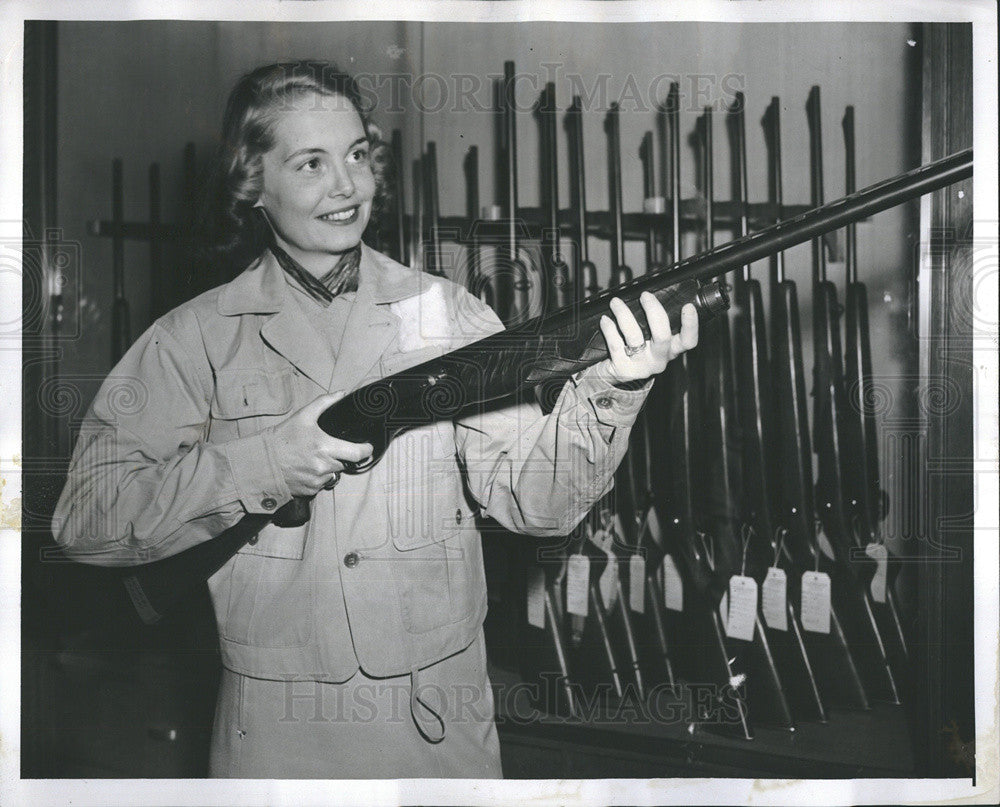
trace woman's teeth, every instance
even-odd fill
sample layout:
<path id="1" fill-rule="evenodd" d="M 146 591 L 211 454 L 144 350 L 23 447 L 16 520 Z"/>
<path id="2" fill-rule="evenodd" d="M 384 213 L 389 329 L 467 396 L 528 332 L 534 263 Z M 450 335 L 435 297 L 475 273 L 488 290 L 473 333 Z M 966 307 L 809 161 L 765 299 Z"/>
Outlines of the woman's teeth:
<path id="1" fill-rule="evenodd" d="M 352 219 L 355 215 L 357 211 L 358 207 L 353 207 L 346 210 L 320 216 L 319 219 L 326 221 L 346 221 Z"/>

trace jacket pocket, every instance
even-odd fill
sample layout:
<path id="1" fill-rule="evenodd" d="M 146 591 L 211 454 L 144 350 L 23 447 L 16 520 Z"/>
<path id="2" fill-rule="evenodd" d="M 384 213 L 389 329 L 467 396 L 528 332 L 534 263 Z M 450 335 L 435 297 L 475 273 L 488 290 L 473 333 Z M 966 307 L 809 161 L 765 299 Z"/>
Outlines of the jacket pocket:
<path id="1" fill-rule="evenodd" d="M 433 432 L 434 427 L 425 427 L 396 438 L 408 441 L 394 447 L 387 478 L 388 519 L 392 545 L 388 559 L 397 590 L 403 624 L 409 633 L 424 633 L 468 619 L 478 608 L 485 593 L 480 541 L 474 515 L 464 496 L 461 474 L 454 455 L 454 431 Z"/>
<path id="2" fill-rule="evenodd" d="M 303 571 L 303 564 L 241 552 L 232 561 L 228 595 L 225 602 L 224 618 L 219 620 L 219 632 L 221 637 L 229 641 L 261 648 L 301 647 L 311 642 L 314 631 L 314 582 Z"/>
<path id="3" fill-rule="evenodd" d="M 226 368 L 217 370 L 215 389 L 210 411 L 213 418 L 228 423 L 226 430 L 231 434 L 234 426 L 238 437 L 248 436 L 282 420 L 292 411 L 294 402 L 294 369 L 287 367 L 274 372 L 255 368 Z M 254 543 L 246 545 L 239 550 L 240 554 L 296 560 L 303 558 L 308 526 L 283 528 L 270 524 L 262 530 Z"/>
<path id="4" fill-rule="evenodd" d="M 253 434 L 283 419 L 293 408 L 293 369 L 287 368 L 276 372 L 259 369 L 224 368 L 217 371 L 215 389 L 210 411 L 213 418 L 236 421 L 239 437 Z"/>
<path id="5" fill-rule="evenodd" d="M 461 477 L 455 454 L 454 425 L 450 422 L 441 422 L 405 432 L 393 440 L 383 460 L 386 466 L 386 493 L 389 526 L 393 544 L 397 549 L 405 551 L 441 541 L 471 517 L 463 496 Z"/>

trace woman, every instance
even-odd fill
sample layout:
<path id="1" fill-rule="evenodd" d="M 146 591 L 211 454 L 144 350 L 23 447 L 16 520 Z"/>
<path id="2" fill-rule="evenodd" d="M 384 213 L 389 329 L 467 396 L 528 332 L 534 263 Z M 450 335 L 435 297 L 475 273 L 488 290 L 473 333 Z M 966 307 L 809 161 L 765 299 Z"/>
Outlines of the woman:
<path id="1" fill-rule="evenodd" d="M 346 463 L 366 460 L 373 448 L 330 438 L 316 426 L 317 415 L 343 393 L 503 328 L 494 314 L 460 287 L 401 266 L 360 242 L 367 223 L 384 198 L 384 147 L 365 113 L 354 80 L 329 65 L 309 62 L 263 66 L 242 78 L 231 93 L 223 124 L 217 229 L 220 258 L 248 253 L 254 260 L 236 279 L 169 312 L 140 337 L 109 377 L 91 406 L 55 516 L 54 532 L 67 551 L 85 562 L 123 566 L 168 556 L 215 536 L 248 513 L 271 513 L 295 496 L 312 497 L 312 518 L 301 528 L 268 527 L 208 581 L 217 617 L 224 668 L 212 741 L 210 775 L 227 777 L 322 778 L 499 777 L 501 770 L 482 632 L 486 592 L 476 511 L 512 530 L 537 536 L 566 535 L 609 487 L 649 384 L 634 388 L 697 341 L 697 317 L 688 306 L 679 336 L 672 336 L 665 312 L 652 295 L 643 300 L 653 337 L 646 343 L 633 316 L 619 300 L 601 326 L 611 358 L 568 381 L 549 415 L 530 402 L 412 429 L 392 442 L 382 460 L 366 473 L 340 476 Z M 122 383 L 132 386 L 131 406 L 122 406 Z"/>

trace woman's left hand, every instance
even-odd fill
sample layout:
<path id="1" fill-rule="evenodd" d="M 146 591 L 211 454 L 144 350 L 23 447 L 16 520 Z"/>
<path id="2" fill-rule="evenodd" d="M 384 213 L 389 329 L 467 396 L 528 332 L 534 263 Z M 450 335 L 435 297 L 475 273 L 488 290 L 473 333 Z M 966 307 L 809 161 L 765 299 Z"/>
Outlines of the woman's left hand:
<path id="1" fill-rule="evenodd" d="M 695 307 L 689 303 L 682 307 L 681 314 L 681 329 L 677 335 L 672 334 L 667 313 L 657 298 L 649 292 L 644 292 L 639 298 L 650 327 L 651 339 L 645 340 L 636 318 L 626 304 L 618 298 L 611 299 L 611 309 L 615 319 L 605 315 L 601 317 L 600 326 L 609 350 L 609 358 L 600 366 L 606 370 L 613 383 L 619 384 L 646 379 L 663 371 L 669 362 L 686 351 L 696 346 L 698 341 L 698 317 Z"/>

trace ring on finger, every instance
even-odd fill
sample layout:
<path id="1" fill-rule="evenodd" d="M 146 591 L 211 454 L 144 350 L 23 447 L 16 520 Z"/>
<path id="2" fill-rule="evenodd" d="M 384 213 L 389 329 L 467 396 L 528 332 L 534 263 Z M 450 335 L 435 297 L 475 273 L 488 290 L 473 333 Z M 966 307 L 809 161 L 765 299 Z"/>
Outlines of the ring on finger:
<path id="1" fill-rule="evenodd" d="M 646 348 L 646 342 L 636 346 L 626 345 L 625 344 L 624 351 L 627 357 L 633 357 Z"/>
<path id="2" fill-rule="evenodd" d="M 331 478 L 323 487 L 323 489 L 328 490 L 333 489 L 335 485 L 339 482 L 341 476 L 341 472 L 335 472 Z"/>

